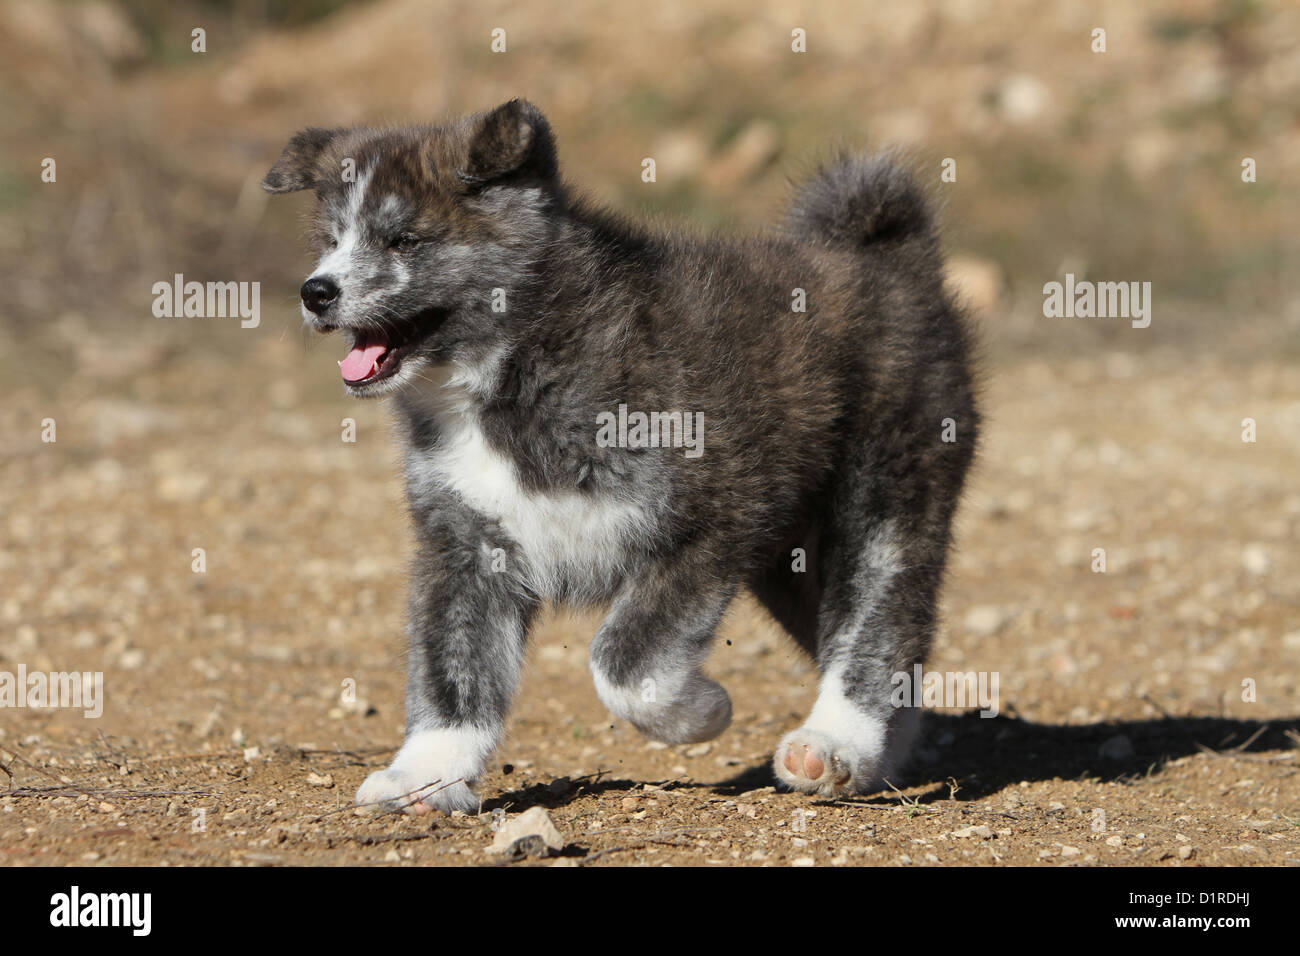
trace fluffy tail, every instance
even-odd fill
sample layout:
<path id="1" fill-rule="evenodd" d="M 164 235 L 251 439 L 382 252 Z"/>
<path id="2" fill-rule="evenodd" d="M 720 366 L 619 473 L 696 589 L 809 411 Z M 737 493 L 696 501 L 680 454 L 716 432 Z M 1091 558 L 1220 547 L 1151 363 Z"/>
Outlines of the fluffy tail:
<path id="1" fill-rule="evenodd" d="M 935 240 L 934 219 L 925 195 L 909 173 L 886 155 L 871 156 L 843 156 L 820 169 L 796 196 L 788 211 L 785 226 L 787 232 L 797 238 L 823 241 L 859 248 L 890 242 L 919 242 L 927 245 Z"/>

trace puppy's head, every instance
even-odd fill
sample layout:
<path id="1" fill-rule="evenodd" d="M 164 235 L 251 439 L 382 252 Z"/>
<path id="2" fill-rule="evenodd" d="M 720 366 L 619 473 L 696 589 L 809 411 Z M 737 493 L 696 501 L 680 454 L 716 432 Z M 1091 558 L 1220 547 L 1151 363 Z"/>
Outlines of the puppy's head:
<path id="1" fill-rule="evenodd" d="M 313 188 L 319 198 L 311 232 L 320 260 L 301 288 L 303 319 L 320 332 L 340 331 L 352 338 L 352 348 L 339 367 L 347 389 L 356 396 L 376 396 L 412 380 L 423 366 L 485 357 L 510 331 L 510 291 L 526 279 L 539 260 L 556 227 L 556 211 L 562 203 L 554 140 L 544 115 L 527 101 L 515 100 L 448 125 L 390 129 L 307 129 L 295 134 L 261 183 L 272 194 Z"/>

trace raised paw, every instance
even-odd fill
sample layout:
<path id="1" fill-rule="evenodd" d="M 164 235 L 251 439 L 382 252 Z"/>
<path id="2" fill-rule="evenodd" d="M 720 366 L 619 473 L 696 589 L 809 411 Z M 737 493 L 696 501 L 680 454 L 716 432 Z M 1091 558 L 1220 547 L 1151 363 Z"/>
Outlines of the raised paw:
<path id="1" fill-rule="evenodd" d="M 653 678 L 645 680 L 639 685 L 621 686 L 609 682 L 599 669 L 593 668 L 597 693 L 612 713 L 629 721 L 646 737 L 669 744 L 697 743 L 714 739 L 730 725 L 733 711 L 730 696 L 721 685 L 697 671 L 656 682 Z"/>
<path id="2" fill-rule="evenodd" d="M 838 796 L 851 791 L 853 779 L 853 763 L 848 751 L 827 735 L 819 731 L 802 728 L 785 736 L 777 747 L 774 763 L 775 771 L 781 782 L 800 792 L 817 794 L 828 797 Z"/>

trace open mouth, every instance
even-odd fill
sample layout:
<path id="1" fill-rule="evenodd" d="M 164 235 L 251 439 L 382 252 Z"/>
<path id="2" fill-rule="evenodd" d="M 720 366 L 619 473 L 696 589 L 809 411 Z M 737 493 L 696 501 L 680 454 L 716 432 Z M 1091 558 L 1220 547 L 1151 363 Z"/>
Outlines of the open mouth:
<path id="1" fill-rule="evenodd" d="M 409 323 L 404 323 L 402 329 L 388 328 L 379 330 L 369 329 L 356 331 L 352 348 L 338 364 L 344 384 L 350 387 L 361 387 L 379 383 L 396 375 L 408 353 L 425 338 L 430 330 L 423 321 L 433 317 L 422 313 Z"/>
<path id="2" fill-rule="evenodd" d="M 358 334 L 353 346 L 346 357 L 338 363 L 344 383 L 350 385 L 370 384 L 390 377 L 397 372 L 401 359 L 401 348 L 393 346 L 387 339 L 372 332 L 363 332 Z"/>

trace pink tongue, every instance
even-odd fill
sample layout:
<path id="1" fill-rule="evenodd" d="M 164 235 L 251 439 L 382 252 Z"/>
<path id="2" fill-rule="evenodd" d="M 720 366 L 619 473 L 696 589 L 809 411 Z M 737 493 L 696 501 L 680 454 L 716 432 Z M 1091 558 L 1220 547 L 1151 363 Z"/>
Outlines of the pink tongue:
<path id="1" fill-rule="evenodd" d="M 342 377 L 346 382 L 359 382 L 369 377 L 377 371 L 378 360 L 387 352 L 387 346 L 382 344 L 373 344 L 366 346 L 355 346 L 339 364 Z"/>

